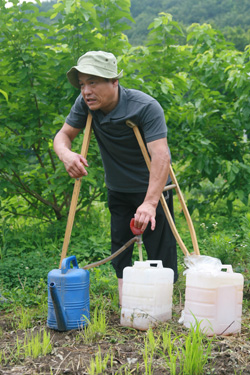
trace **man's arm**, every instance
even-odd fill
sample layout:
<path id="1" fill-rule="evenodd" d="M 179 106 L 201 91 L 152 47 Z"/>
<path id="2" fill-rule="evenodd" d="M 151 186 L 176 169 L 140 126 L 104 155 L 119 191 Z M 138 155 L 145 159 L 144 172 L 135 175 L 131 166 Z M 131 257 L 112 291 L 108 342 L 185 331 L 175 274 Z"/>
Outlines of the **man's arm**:
<path id="1" fill-rule="evenodd" d="M 81 155 L 71 151 L 71 144 L 73 140 L 78 134 L 82 130 L 71 126 L 66 123 L 65 122 L 63 126 L 60 130 L 56 135 L 54 139 L 54 149 L 60 160 L 63 162 L 68 173 L 72 178 L 79 178 L 83 176 L 88 174 L 84 167 L 88 167 L 87 160 Z"/>
<path id="2" fill-rule="evenodd" d="M 156 212 L 156 208 L 168 178 L 170 166 L 170 157 L 166 137 L 161 139 L 147 143 L 147 145 L 151 158 L 151 166 L 150 171 L 149 184 L 147 192 L 143 203 L 138 208 L 135 215 L 135 226 L 139 228 L 143 231 L 145 230 L 149 222 L 151 222 L 151 229 L 154 230 L 156 224 L 155 220 Z"/>

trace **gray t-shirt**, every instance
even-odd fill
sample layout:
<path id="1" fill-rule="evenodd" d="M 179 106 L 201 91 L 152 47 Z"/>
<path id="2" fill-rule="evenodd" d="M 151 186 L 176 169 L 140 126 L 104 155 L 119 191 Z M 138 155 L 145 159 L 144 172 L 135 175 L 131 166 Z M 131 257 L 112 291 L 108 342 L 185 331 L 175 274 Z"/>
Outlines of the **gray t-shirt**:
<path id="1" fill-rule="evenodd" d="M 75 128 L 85 128 L 88 111 L 93 115 L 92 125 L 101 153 L 105 174 L 105 183 L 109 189 L 120 192 L 146 192 L 148 186 L 149 174 L 144 158 L 132 128 L 126 125 L 127 120 L 133 121 L 138 127 L 145 143 L 154 141 L 163 138 L 167 136 L 167 129 L 165 121 L 163 109 L 157 101 L 148 95 L 138 90 L 128 89 L 119 86 L 119 103 L 111 112 L 105 115 L 99 110 L 95 111 L 90 111 L 83 99 L 81 93 L 77 98 L 69 114 L 66 119 L 66 123 Z"/>

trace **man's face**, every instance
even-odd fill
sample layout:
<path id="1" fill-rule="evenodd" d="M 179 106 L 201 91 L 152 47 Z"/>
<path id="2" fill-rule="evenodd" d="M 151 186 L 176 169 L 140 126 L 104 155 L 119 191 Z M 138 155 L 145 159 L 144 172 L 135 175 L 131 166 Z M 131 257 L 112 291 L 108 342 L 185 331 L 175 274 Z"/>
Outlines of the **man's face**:
<path id="1" fill-rule="evenodd" d="M 92 110 L 97 110 L 99 109 L 106 114 L 113 110 L 118 103 L 118 80 L 107 80 L 103 78 L 82 73 L 78 73 L 79 82 L 81 89 L 81 93 L 86 104 Z"/>

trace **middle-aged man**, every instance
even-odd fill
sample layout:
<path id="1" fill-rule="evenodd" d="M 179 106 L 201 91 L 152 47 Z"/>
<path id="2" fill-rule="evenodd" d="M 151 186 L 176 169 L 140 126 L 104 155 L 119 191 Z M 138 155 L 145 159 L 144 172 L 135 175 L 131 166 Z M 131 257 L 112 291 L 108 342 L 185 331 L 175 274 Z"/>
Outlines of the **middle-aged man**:
<path id="1" fill-rule="evenodd" d="M 167 142 L 167 130 L 163 110 L 158 102 L 150 96 L 138 90 L 124 88 L 118 83 L 123 74 L 122 70 L 118 75 L 116 58 L 113 54 L 101 51 L 89 51 L 79 58 L 77 65 L 71 68 L 67 74 L 68 80 L 75 88 L 80 89 L 80 93 L 71 109 L 62 127 L 55 137 L 54 142 L 55 151 L 63 163 L 69 175 L 73 178 L 79 178 L 88 174 L 87 170 L 88 164 L 86 159 L 79 154 L 71 151 L 71 142 L 85 126 L 88 113 L 93 115 L 92 125 L 100 150 L 105 173 L 105 181 L 108 191 L 108 203 L 111 216 L 111 226 L 112 254 L 131 239 L 130 220 L 134 217 L 136 227 L 143 231 L 143 240 L 149 260 L 162 260 L 164 267 L 173 268 L 177 281 L 177 261 L 176 242 L 159 201 L 164 187 L 169 181 L 170 153 Z M 112 261 L 118 280 L 120 305 L 122 302 L 122 285 L 123 269 L 131 264 L 133 244 L 126 251 L 122 253 Z M 138 127 L 144 140 L 151 158 L 151 167 L 149 173 L 139 145 L 132 129 L 125 124 L 127 120 L 133 121 Z M 164 196 L 173 217 L 173 200 L 172 191 L 168 191 Z"/>

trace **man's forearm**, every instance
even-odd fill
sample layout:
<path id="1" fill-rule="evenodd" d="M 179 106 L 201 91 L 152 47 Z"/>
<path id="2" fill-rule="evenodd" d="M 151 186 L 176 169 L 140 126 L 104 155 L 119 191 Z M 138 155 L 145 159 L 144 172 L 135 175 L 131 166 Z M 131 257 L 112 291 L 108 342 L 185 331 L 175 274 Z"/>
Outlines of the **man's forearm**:
<path id="1" fill-rule="evenodd" d="M 149 181 L 148 189 L 146 194 L 145 201 L 150 202 L 156 207 L 159 201 L 161 195 L 166 184 L 168 178 L 170 167 L 170 157 L 167 145 L 167 142 L 162 141 L 160 144 L 156 141 L 155 144 L 151 145 L 149 149 L 151 156 L 151 163 Z"/>
<path id="2" fill-rule="evenodd" d="M 54 145 L 54 149 L 60 160 L 63 161 L 63 157 L 67 151 L 70 151 L 71 149 L 71 141 L 69 137 L 64 133 L 60 131 L 59 131 L 55 137 L 53 147 Z"/>
<path id="3" fill-rule="evenodd" d="M 147 191 L 145 198 L 145 201 L 150 202 L 156 207 L 158 204 L 159 200 L 167 181 L 169 173 L 169 169 L 170 162 L 169 158 L 166 158 L 162 159 L 156 158 L 151 161 L 151 167 L 150 172 L 149 183 Z"/>

